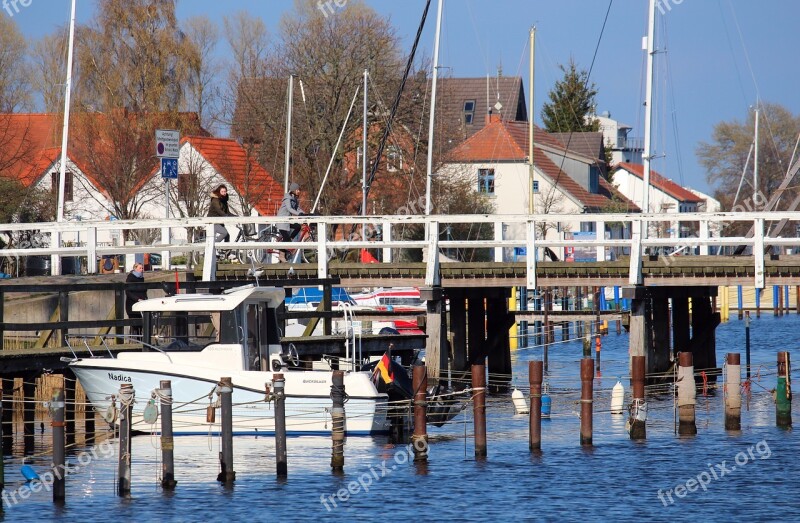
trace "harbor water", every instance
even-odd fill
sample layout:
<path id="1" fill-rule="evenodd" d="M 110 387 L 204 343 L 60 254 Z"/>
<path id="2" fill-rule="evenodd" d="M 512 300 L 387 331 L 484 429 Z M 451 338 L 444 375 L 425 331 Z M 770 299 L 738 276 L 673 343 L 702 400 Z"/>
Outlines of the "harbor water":
<path id="1" fill-rule="evenodd" d="M 458 520 L 533 521 L 737 521 L 797 520 L 800 509 L 800 490 L 798 486 L 800 443 L 791 429 L 775 428 L 775 405 L 770 390 L 776 386 L 776 352 L 788 350 L 796 363 L 800 317 L 765 315 L 751 323 L 753 383 L 750 398 L 743 401 L 741 432 L 725 432 L 722 390 L 697 391 L 697 436 L 680 437 L 675 434 L 673 399 L 669 386 L 648 391 L 647 440 L 631 442 L 625 427 L 627 416 L 609 414 L 611 390 L 619 377 L 626 388 L 626 405 L 630 400 L 627 335 L 611 333 L 602 339 L 601 377 L 594 380 L 595 394 L 593 447 L 580 447 L 579 434 L 581 340 L 560 343 L 560 329 L 556 329 L 556 343 L 551 346 L 548 382 L 553 400 L 551 419 L 542 421 L 542 452 L 533 456 L 528 450 L 528 415 L 515 415 L 509 394 L 488 396 L 487 403 L 488 459 L 476 460 L 473 452 L 471 406 L 443 428 L 430 427 L 429 462 L 413 463 L 413 453 L 404 445 L 391 445 L 385 437 L 351 437 L 346 441 L 344 475 L 333 475 L 330 466 L 331 444 L 329 437 L 301 437 L 288 439 L 288 479 L 276 479 L 273 437 L 234 437 L 235 484 L 228 488 L 217 482 L 219 438 L 196 436 L 175 439 L 176 491 L 167 493 L 160 488 L 159 437 L 138 436 L 133 439 L 131 497 L 116 496 L 117 440 L 92 446 L 79 446 L 67 458 L 72 467 L 66 483 L 67 502 L 56 506 L 47 488 L 33 493 L 20 472 L 22 456 L 6 456 L 2 521 L 283 521 L 379 519 L 397 521 L 454 521 Z M 745 352 L 744 323 L 735 319 L 717 328 L 717 363 L 721 368 L 726 352 L 741 352 L 743 381 Z M 517 349 L 514 354 L 515 385 L 527 393 L 528 361 L 542 357 L 541 347 Z M 44 433 L 37 432 L 36 455 L 26 462 L 41 474 L 50 465 L 50 429 L 47 421 Z M 799 399 L 792 408 L 794 423 L 800 423 Z"/>

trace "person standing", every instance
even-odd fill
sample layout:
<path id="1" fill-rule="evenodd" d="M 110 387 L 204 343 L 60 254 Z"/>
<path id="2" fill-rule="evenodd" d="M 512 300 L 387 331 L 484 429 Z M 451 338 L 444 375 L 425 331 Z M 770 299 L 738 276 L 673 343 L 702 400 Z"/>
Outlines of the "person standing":
<path id="1" fill-rule="evenodd" d="M 138 285 L 144 283 L 144 267 L 142 263 L 135 263 L 132 271 L 127 275 L 125 295 L 126 297 L 125 305 L 128 318 L 142 319 L 142 313 L 132 310 L 133 304 L 145 299 L 147 299 L 147 290 Z M 131 326 L 130 331 L 130 336 L 142 336 L 142 326 Z"/>
<path id="2" fill-rule="evenodd" d="M 224 217 L 235 216 L 229 211 L 228 200 L 227 185 L 221 184 L 210 193 L 211 199 L 207 216 L 210 217 Z M 224 241 L 226 242 L 230 240 L 230 235 L 226 227 L 221 224 L 215 224 L 214 228 L 216 241 Z"/>
<path id="3" fill-rule="evenodd" d="M 299 204 L 299 196 L 301 192 L 300 185 L 293 182 L 289 187 L 289 191 L 284 195 L 281 206 L 276 215 L 280 217 L 297 216 L 301 216 L 305 214 Z M 293 223 L 284 222 L 276 224 L 284 242 L 289 242 L 294 241 L 302 227 L 300 223 Z M 283 257 L 288 258 L 288 251 L 282 250 Z"/>

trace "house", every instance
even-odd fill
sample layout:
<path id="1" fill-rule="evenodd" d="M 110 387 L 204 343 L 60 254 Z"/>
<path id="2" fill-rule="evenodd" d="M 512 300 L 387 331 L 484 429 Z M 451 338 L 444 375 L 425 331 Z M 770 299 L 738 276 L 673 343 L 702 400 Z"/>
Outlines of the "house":
<path id="1" fill-rule="evenodd" d="M 644 142 L 643 138 L 630 136 L 632 127 L 611 118 L 610 112 L 605 112 L 600 115 L 588 117 L 598 121 L 603 137 L 604 144 L 610 148 L 610 164 L 613 165 L 624 162 L 637 164 L 641 164 L 643 160 Z"/>
<path id="2" fill-rule="evenodd" d="M 529 187 L 528 123 L 505 120 L 490 114 L 484 127 L 453 150 L 443 168 L 444 175 L 473 177 L 477 191 L 494 200 L 497 214 L 528 214 L 532 195 L 534 213 L 541 217 L 537 230 L 538 236 L 550 240 L 563 239 L 567 233 L 584 232 L 596 232 L 596 221 L 580 219 L 583 213 L 622 212 L 638 212 L 639 208 L 602 177 L 599 159 L 585 156 L 565 147 L 560 141 L 539 128 L 534 129 L 534 165 L 533 188 Z M 503 236 L 508 239 L 523 239 L 526 232 L 520 226 L 510 226 Z M 606 223 L 604 232 L 614 238 L 624 237 L 628 232 Z M 551 222 L 546 220 L 546 214 L 572 214 L 574 219 L 564 222 Z"/>
<path id="3" fill-rule="evenodd" d="M 698 212 L 701 204 L 705 204 L 707 200 L 651 169 L 650 180 L 649 201 L 650 205 L 649 212 L 674 214 Z M 613 177 L 614 184 L 620 192 L 633 201 L 642 202 L 644 187 L 644 165 L 623 162 L 614 166 Z M 664 238 L 692 237 L 696 235 L 696 224 L 681 224 L 679 219 L 666 222 L 651 223 L 651 234 Z"/>

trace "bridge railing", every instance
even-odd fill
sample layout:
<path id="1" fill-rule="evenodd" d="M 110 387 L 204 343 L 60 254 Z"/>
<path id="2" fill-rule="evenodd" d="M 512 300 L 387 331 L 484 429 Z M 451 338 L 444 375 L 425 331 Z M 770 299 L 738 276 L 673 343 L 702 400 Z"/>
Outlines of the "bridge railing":
<path id="1" fill-rule="evenodd" d="M 317 228 L 317 241 L 304 243 L 303 248 L 317 250 L 319 278 L 327 278 L 330 253 L 337 250 L 358 249 L 381 249 L 384 262 L 390 262 L 397 249 L 421 249 L 429 254 L 451 249 L 490 249 L 494 261 L 504 261 L 509 250 L 523 254 L 528 270 L 527 286 L 536 287 L 536 265 L 545 249 L 556 251 L 563 247 L 594 250 L 598 260 L 605 260 L 607 248 L 616 248 L 630 255 L 630 284 L 642 283 L 642 257 L 650 250 L 696 250 L 699 255 L 707 255 L 725 246 L 744 248 L 753 255 L 751 263 L 755 266 L 755 286 L 763 289 L 765 247 L 800 246 L 800 238 L 773 237 L 765 229 L 765 224 L 781 220 L 800 221 L 800 212 L 750 212 L 743 213 L 559 214 L 535 215 L 435 215 L 331 216 L 292 218 L 265 217 L 187 218 L 140 220 L 22 223 L 0 225 L 0 233 L 6 237 L 36 230 L 41 242 L 1 250 L 0 255 L 12 257 L 33 256 L 51 256 L 53 274 L 59 274 L 61 256 L 87 256 L 87 272 L 97 272 L 99 258 L 104 255 L 162 252 L 163 268 L 169 268 L 171 253 L 204 253 L 204 280 L 214 279 L 217 249 L 289 249 L 298 247 L 298 243 L 268 242 L 215 242 L 214 224 L 223 224 L 233 233 L 237 225 L 250 224 L 260 228 L 283 222 L 313 222 Z M 554 233 L 557 224 L 591 224 L 595 232 L 612 228 L 618 237 L 596 235 L 594 239 L 566 239 Z M 155 230 L 160 231 L 160 239 L 149 245 L 110 245 L 98 243 L 98 236 L 116 233 L 124 238 Z M 182 237 L 189 228 L 206 230 L 205 241 L 193 243 L 172 240 Z M 437 284 L 439 257 L 427 255 L 427 282 Z M 677 238 L 673 232 L 665 238 L 663 224 L 676 224 L 693 236 Z M 467 239 L 454 238 L 450 232 L 455 225 L 470 231 Z M 81 238 L 77 244 L 56 244 L 55 240 L 69 234 Z M 752 231 L 748 236 L 741 233 L 750 227 Z M 415 234 L 408 234 L 408 228 L 415 228 Z"/>

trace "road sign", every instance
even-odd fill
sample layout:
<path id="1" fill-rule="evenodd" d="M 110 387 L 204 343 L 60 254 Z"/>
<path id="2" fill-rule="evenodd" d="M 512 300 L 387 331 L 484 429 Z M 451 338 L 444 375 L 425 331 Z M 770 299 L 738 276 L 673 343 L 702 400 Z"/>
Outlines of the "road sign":
<path id="1" fill-rule="evenodd" d="M 176 130 L 156 130 L 156 148 L 157 156 L 161 158 L 179 158 L 180 140 L 180 133 Z"/>
<path id="2" fill-rule="evenodd" d="M 161 172 L 162 178 L 167 179 L 178 179 L 178 158 L 161 158 Z"/>

